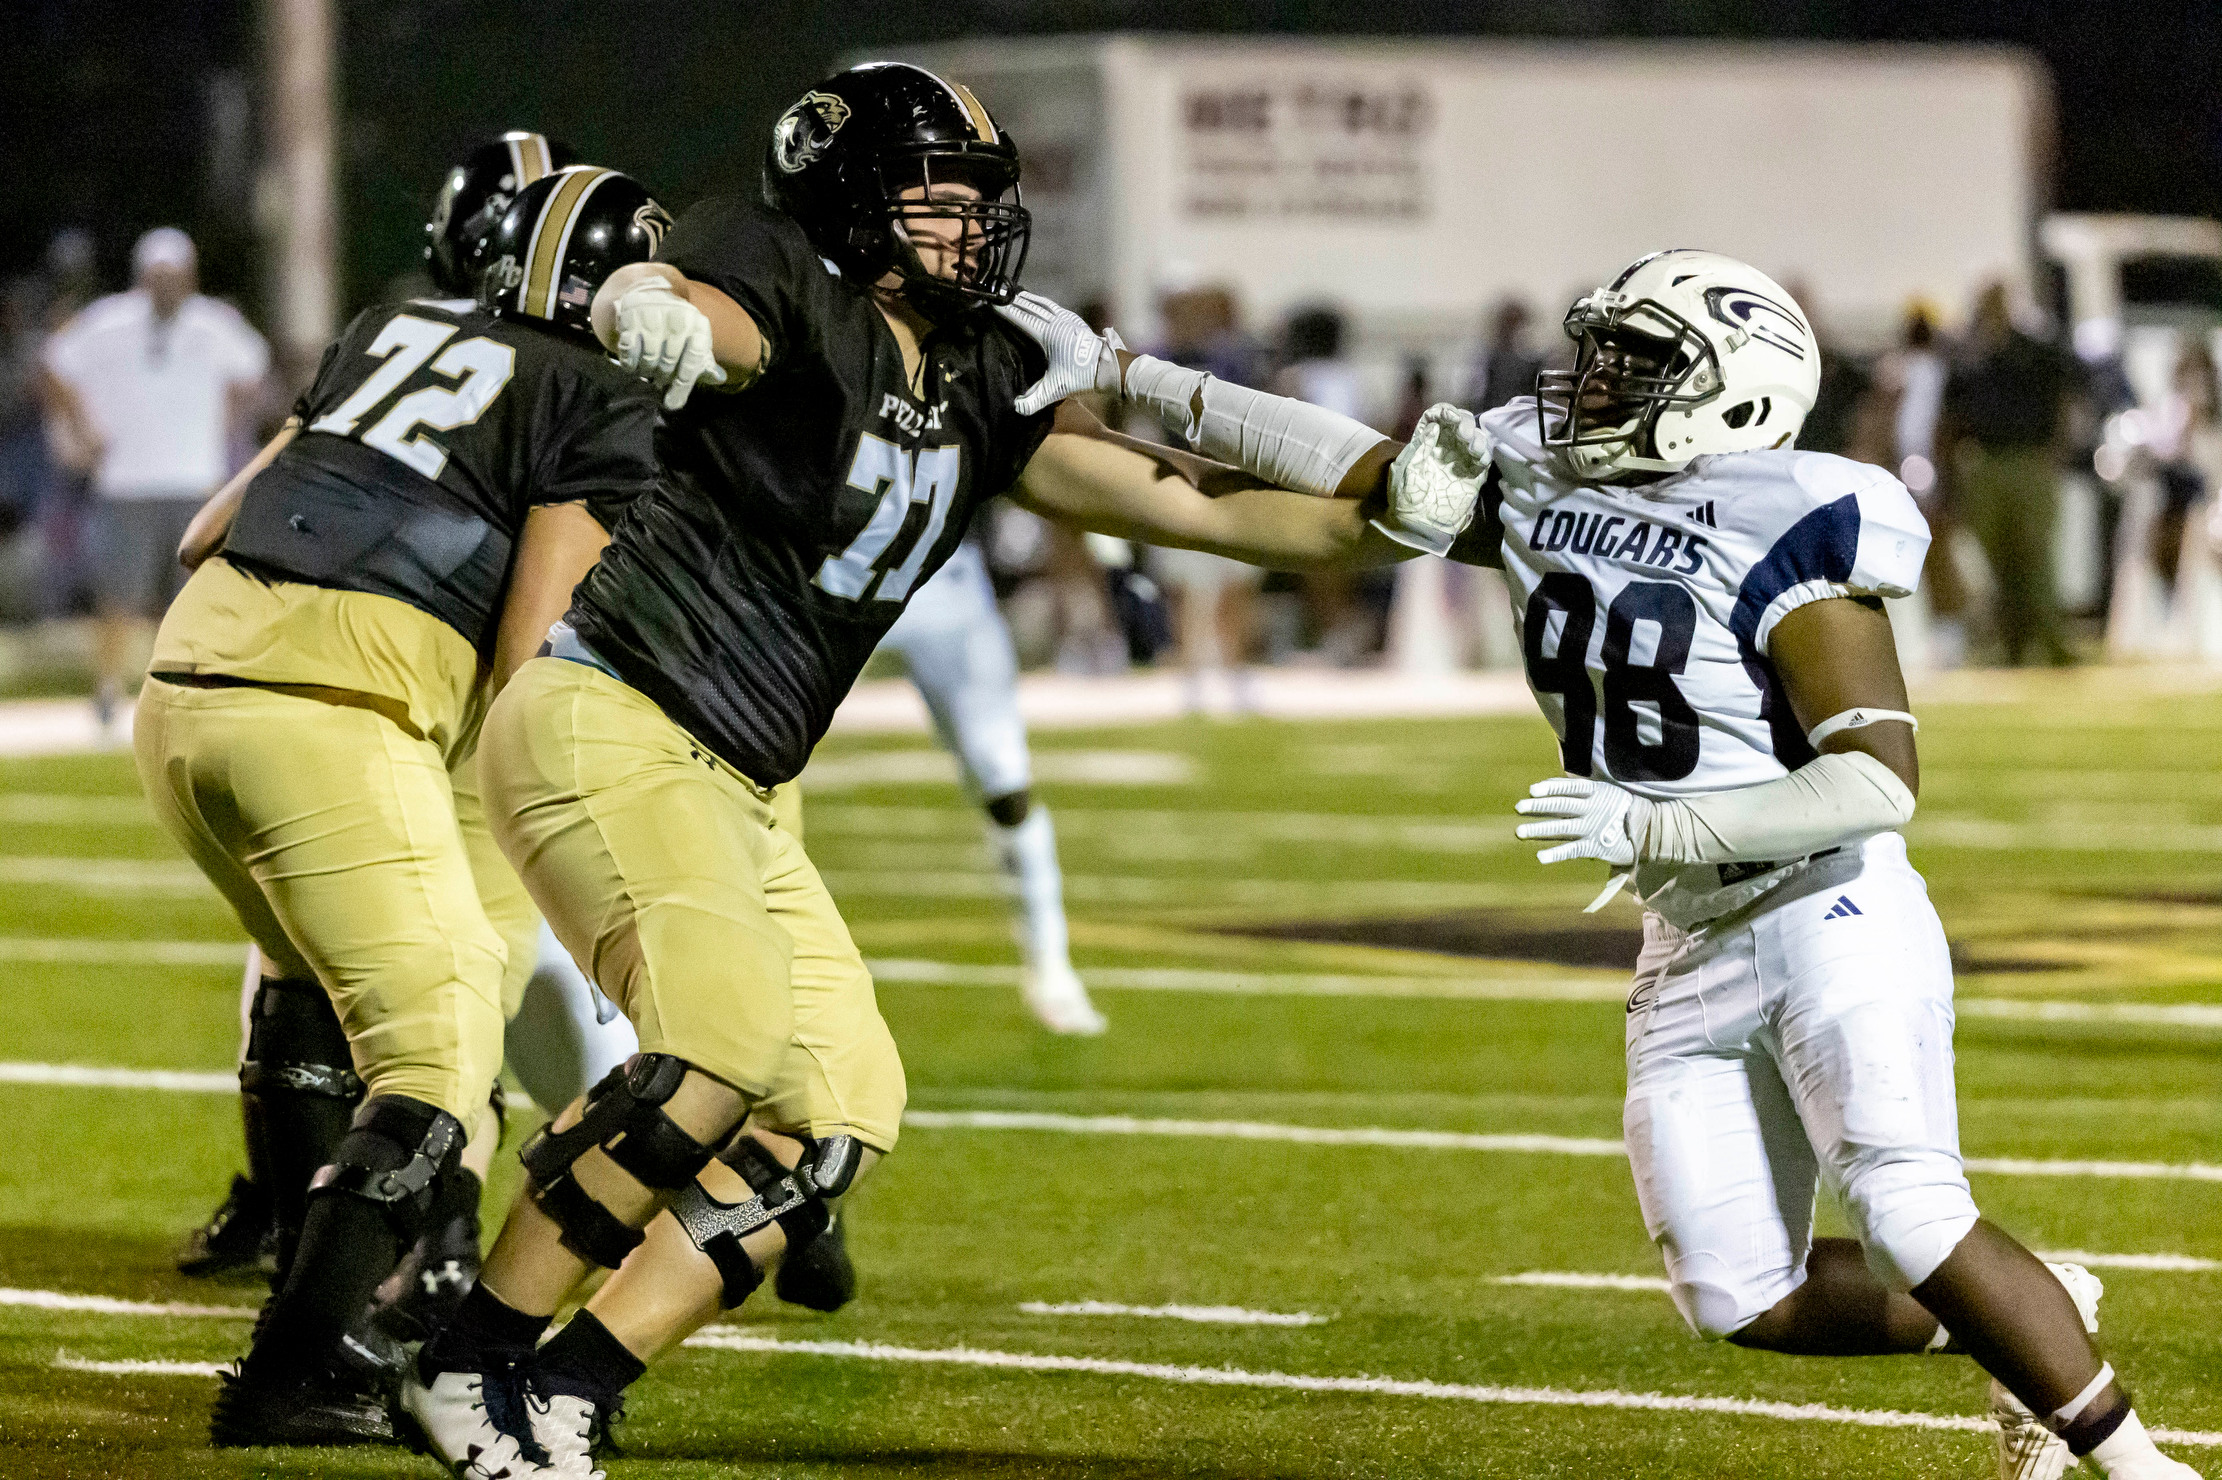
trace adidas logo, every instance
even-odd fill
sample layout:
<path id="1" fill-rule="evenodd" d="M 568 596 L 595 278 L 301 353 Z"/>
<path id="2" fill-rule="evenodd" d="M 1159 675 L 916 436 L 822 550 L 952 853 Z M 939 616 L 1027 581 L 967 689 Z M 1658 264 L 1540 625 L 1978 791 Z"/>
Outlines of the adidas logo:
<path id="1" fill-rule="evenodd" d="M 1685 512 L 1685 518 L 1709 527 L 1718 528 L 1713 501 L 1709 500 L 1703 504 Z"/>
<path id="2" fill-rule="evenodd" d="M 1840 895 L 1830 910 L 1825 913 L 1823 919 L 1835 919 L 1862 915 L 1864 913 L 1846 896 Z"/>

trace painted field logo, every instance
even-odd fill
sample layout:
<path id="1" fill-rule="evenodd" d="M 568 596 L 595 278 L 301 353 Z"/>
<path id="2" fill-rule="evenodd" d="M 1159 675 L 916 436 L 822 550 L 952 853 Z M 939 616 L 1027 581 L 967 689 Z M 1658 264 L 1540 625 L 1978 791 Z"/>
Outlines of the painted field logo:
<path id="1" fill-rule="evenodd" d="M 1735 288 L 1718 288 L 1707 291 L 1706 302 L 1714 317 L 1722 322 L 1747 331 L 1753 338 L 1778 349 L 1801 361 L 1806 359 L 1810 333 L 1804 321 L 1794 309 L 1747 289 Z"/>

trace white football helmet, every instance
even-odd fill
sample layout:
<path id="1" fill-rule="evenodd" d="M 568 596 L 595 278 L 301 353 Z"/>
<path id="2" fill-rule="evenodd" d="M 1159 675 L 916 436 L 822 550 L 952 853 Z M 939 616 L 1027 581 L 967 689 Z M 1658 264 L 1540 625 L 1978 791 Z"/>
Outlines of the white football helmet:
<path id="1" fill-rule="evenodd" d="M 1789 446 L 1817 398 L 1820 354 L 1810 323 L 1790 295 L 1764 273 L 1736 259 L 1696 249 L 1669 249 L 1644 256 L 1569 308 L 1563 327 L 1578 349 L 1574 370 L 1545 372 L 1538 379 L 1538 413 L 1544 445 L 1560 450 L 1577 476 L 1603 482 L 1635 473 L 1681 471 L 1695 456 Z"/>

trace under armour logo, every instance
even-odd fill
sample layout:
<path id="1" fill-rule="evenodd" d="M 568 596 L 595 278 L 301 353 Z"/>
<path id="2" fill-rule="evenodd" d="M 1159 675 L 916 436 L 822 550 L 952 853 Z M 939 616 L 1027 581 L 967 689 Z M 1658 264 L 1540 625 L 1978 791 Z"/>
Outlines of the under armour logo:
<path id="1" fill-rule="evenodd" d="M 1709 527 L 1718 527 L 1713 500 L 1708 500 L 1703 504 L 1684 513 L 1686 518 Z"/>
<path id="2" fill-rule="evenodd" d="M 1846 895 L 1840 895 L 1831 909 L 1824 914 L 1823 919 L 1835 919 L 1863 915 L 1862 911 Z"/>
<path id="3" fill-rule="evenodd" d="M 466 1276 L 459 1262 L 453 1259 L 444 1261 L 435 1269 L 421 1270 L 418 1276 L 427 1296 L 437 1296 L 443 1284 L 465 1285 Z"/>

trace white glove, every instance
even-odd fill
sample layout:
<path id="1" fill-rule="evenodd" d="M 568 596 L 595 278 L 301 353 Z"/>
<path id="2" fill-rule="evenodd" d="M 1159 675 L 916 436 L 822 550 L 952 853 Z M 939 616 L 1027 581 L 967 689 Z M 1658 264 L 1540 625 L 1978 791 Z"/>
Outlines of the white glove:
<path id="1" fill-rule="evenodd" d="M 1637 842 L 1649 821 L 1653 805 L 1614 783 L 1574 777 L 1555 777 L 1533 784 L 1529 798 L 1516 803 L 1517 813 L 1550 819 L 1519 825 L 1516 836 L 1524 840 L 1570 840 L 1538 852 L 1538 861 L 1546 865 L 1582 858 L 1597 858 L 1619 867 L 1632 867 L 1636 861 Z"/>
<path id="2" fill-rule="evenodd" d="M 1488 469 L 1494 443 L 1470 412 L 1448 403 L 1437 403 L 1421 415 L 1410 441 L 1391 465 L 1388 484 L 1387 514 L 1370 522 L 1383 536 L 1411 548 L 1441 557 L 1473 520 L 1480 487 Z"/>
<path id="3" fill-rule="evenodd" d="M 713 330 L 707 317 L 659 275 L 648 277 L 622 295 L 614 305 L 618 336 L 616 359 L 621 366 L 665 390 L 663 405 L 668 411 L 683 407 L 696 383 L 721 384 L 727 378 L 713 355 Z"/>
<path id="4" fill-rule="evenodd" d="M 1020 292 L 1011 303 L 997 306 L 994 310 L 1040 347 L 1048 360 L 1045 375 L 1016 399 L 1015 408 L 1022 415 L 1034 415 L 1073 394 L 1094 391 L 1120 393 L 1120 367 L 1115 352 L 1126 348 L 1115 331 L 1107 329 L 1099 335 L 1078 315 L 1036 292 Z"/>

